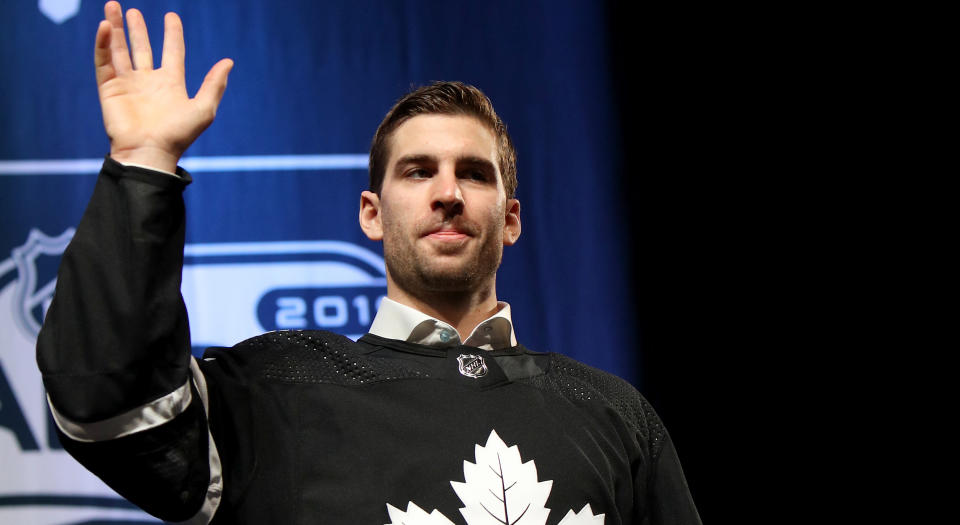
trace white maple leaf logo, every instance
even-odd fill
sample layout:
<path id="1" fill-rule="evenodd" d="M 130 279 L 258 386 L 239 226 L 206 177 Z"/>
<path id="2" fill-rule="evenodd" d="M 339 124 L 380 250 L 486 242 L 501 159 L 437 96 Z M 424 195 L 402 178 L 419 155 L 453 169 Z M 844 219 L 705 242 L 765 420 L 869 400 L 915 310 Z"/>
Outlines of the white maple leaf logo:
<path id="1" fill-rule="evenodd" d="M 579 513 L 576 513 L 571 509 L 557 525 L 604 525 L 604 514 L 594 515 L 589 503 L 583 507 Z"/>
<path id="2" fill-rule="evenodd" d="M 484 446 L 477 444 L 475 448 L 475 463 L 464 460 L 464 482 L 451 481 L 451 486 L 465 506 L 459 510 L 468 525 L 544 525 L 551 510 L 544 506 L 553 486 L 553 480 L 539 481 L 534 460 L 523 463 L 517 444 L 509 448 L 493 429 Z M 385 525 L 455 525 L 436 508 L 430 514 L 411 501 L 405 512 L 387 503 L 387 510 L 391 523 Z M 569 511 L 558 525 L 603 525 L 605 514 L 594 515 L 590 504 L 586 504 L 579 512 Z"/>
<path id="3" fill-rule="evenodd" d="M 451 481 L 451 485 L 465 506 L 459 510 L 469 525 L 544 525 L 550 510 L 544 506 L 551 490 L 553 481 L 538 482 L 536 467 L 533 460 L 523 463 L 517 446 L 508 447 L 494 430 L 490 435 L 485 446 L 475 445 L 475 463 L 464 461 L 464 483 Z"/>
<path id="4" fill-rule="evenodd" d="M 441 513 L 436 509 L 429 514 L 414 503 L 409 501 L 406 513 L 398 509 L 387 503 L 388 513 L 391 520 L 391 525 L 455 525 Z"/>

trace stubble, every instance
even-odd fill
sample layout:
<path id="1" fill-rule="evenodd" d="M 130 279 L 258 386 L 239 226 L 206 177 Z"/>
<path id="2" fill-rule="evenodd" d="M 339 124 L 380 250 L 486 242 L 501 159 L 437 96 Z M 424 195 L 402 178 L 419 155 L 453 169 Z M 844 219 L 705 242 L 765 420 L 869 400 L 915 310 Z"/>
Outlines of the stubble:
<path id="1" fill-rule="evenodd" d="M 384 225 L 384 254 L 386 266 L 393 281 L 401 288 L 414 295 L 425 293 L 464 293 L 473 292 L 485 285 L 495 276 L 502 259 L 502 241 L 494 232 L 502 231 L 503 225 L 492 224 L 486 232 L 472 224 L 460 222 L 460 227 L 476 234 L 465 239 L 465 245 L 461 246 L 456 243 L 434 243 L 421 236 L 430 226 L 426 225 L 415 228 L 416 236 L 404 232 L 401 226 L 388 221 Z"/>

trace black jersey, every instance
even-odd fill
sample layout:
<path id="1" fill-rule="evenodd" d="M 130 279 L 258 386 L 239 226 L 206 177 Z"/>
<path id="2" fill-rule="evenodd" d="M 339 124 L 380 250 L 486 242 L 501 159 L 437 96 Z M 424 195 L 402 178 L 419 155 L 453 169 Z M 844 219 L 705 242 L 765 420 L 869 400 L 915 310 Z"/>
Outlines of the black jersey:
<path id="1" fill-rule="evenodd" d="M 154 515 L 170 521 L 252 524 L 552 524 L 700 523 L 670 439 L 654 410 L 632 386 L 616 377 L 557 354 L 533 352 L 521 346 L 489 352 L 466 346 L 441 349 L 368 335 L 356 342 L 328 332 L 274 331 L 230 347 L 209 349 L 200 361 L 189 356 L 189 336 L 179 286 L 183 239 L 182 180 L 121 166 L 108 160 L 74 240 L 64 255 L 57 291 L 38 343 L 38 357 L 65 448 L 122 495 Z"/>

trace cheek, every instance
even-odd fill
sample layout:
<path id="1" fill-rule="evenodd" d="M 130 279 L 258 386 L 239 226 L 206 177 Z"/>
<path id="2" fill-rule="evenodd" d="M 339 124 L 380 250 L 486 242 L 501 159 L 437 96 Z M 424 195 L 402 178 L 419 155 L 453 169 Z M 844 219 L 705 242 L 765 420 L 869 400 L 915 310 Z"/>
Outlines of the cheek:
<path id="1" fill-rule="evenodd" d="M 502 237 L 505 224 L 505 209 L 501 206 L 492 206 L 489 214 L 486 218 L 486 222 L 489 227 L 491 236 Z"/>
<path id="2" fill-rule="evenodd" d="M 389 232 L 393 234 L 398 235 L 411 228 L 416 230 L 418 226 L 417 219 L 410 210 L 406 209 L 402 206 L 388 206 L 384 205 L 381 209 L 381 223 L 385 232 Z"/>

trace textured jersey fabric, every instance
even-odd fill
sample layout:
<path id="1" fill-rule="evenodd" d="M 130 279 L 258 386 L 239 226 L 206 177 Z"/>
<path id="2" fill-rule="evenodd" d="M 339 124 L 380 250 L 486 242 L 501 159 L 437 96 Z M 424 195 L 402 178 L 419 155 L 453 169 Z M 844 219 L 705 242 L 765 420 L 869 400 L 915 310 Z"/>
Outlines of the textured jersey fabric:
<path id="1" fill-rule="evenodd" d="M 700 523 L 670 438 L 648 403 L 625 381 L 557 354 L 537 353 L 520 346 L 489 352 L 466 346 L 439 349 L 368 334 L 356 342 L 328 332 L 273 331 L 228 348 L 209 348 L 203 359 L 191 364 L 186 314 L 179 292 L 184 222 L 181 192 L 189 180 L 122 166 L 108 159 L 71 246 L 65 251 L 56 293 L 38 342 L 38 358 L 51 402 L 59 417 L 80 427 L 130 413 L 176 391 L 193 394 L 169 421 L 111 439 L 81 440 L 59 431 L 64 448 L 125 497 L 164 520 L 248 524 L 279 523 L 388 524 L 556 524 Z"/>

